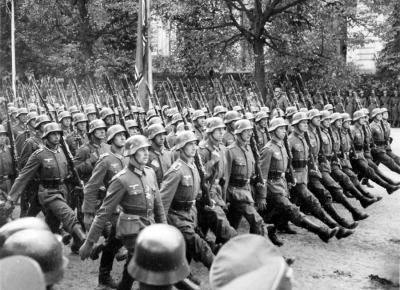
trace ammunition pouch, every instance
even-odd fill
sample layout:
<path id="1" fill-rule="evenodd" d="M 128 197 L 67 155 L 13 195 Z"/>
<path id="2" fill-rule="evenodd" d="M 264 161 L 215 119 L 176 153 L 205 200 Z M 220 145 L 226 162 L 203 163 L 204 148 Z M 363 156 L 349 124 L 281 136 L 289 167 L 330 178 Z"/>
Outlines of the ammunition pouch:
<path id="1" fill-rule="evenodd" d="M 181 211 L 190 211 L 192 207 L 196 204 L 196 200 L 186 201 L 181 201 L 173 200 L 170 207 L 172 210 Z"/>

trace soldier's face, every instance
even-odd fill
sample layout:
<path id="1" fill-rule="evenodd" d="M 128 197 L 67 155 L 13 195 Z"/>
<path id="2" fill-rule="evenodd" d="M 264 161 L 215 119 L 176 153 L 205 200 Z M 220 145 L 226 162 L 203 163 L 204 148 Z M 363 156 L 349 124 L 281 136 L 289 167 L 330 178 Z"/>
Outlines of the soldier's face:
<path id="1" fill-rule="evenodd" d="M 321 123 L 324 128 L 329 128 L 330 124 L 330 119 L 328 118 L 324 120 L 321 122 Z"/>
<path id="2" fill-rule="evenodd" d="M 163 146 L 166 138 L 166 134 L 164 133 L 160 133 L 155 136 L 153 140 L 156 144 L 156 145 L 160 147 Z"/>
<path id="3" fill-rule="evenodd" d="M 343 121 L 340 119 L 338 120 L 336 120 L 333 124 L 335 127 L 339 129 L 343 127 L 342 126 Z"/>
<path id="4" fill-rule="evenodd" d="M 200 127 L 204 127 L 206 118 L 204 117 L 200 117 L 197 119 L 197 123 L 198 123 Z"/>
<path id="5" fill-rule="evenodd" d="M 262 128 L 266 128 L 268 124 L 268 119 L 266 118 L 262 119 L 261 119 L 259 123 Z"/>
<path id="6" fill-rule="evenodd" d="M 130 158 L 133 158 L 134 157 L 138 163 L 142 165 L 146 165 L 148 161 L 149 156 L 149 152 L 148 147 L 143 147 L 145 148 L 141 148 Z"/>
<path id="7" fill-rule="evenodd" d="M 182 149 L 184 153 L 187 157 L 194 157 L 198 148 L 197 141 L 193 141 L 186 143 L 186 144 Z"/>
<path id="8" fill-rule="evenodd" d="M 129 133 L 130 136 L 139 135 L 140 133 L 139 129 L 136 127 L 131 127 L 128 129 Z"/>
<path id="9" fill-rule="evenodd" d="M 145 114 L 139 114 L 139 118 L 142 122 L 145 118 Z"/>
<path id="10" fill-rule="evenodd" d="M 102 128 L 98 128 L 100 129 L 96 129 L 93 133 L 94 133 L 93 135 L 98 139 L 104 139 L 106 135 L 106 129 Z"/>
<path id="11" fill-rule="evenodd" d="M 383 120 L 382 119 L 382 114 L 380 113 L 376 115 L 375 118 L 379 121 Z"/>
<path id="12" fill-rule="evenodd" d="M 298 128 L 300 132 L 306 132 L 308 129 L 308 120 L 304 120 L 300 122 L 297 125 Z"/>
<path id="13" fill-rule="evenodd" d="M 54 145 L 56 145 L 60 144 L 61 136 L 62 135 L 58 132 L 51 132 L 53 133 L 49 133 L 47 137 L 48 142 L 49 142 Z"/>
<path id="14" fill-rule="evenodd" d="M 216 113 L 216 117 L 218 117 L 224 119 L 225 113 L 226 112 L 221 112 L 217 114 Z"/>
<path id="15" fill-rule="evenodd" d="M 312 119 L 312 124 L 317 127 L 319 127 L 321 123 L 321 121 L 320 116 L 317 116 Z"/>
<path id="16" fill-rule="evenodd" d="M 88 123 L 84 122 L 80 122 L 76 124 L 77 130 L 81 131 L 85 131 L 86 129 L 86 124 Z"/>
<path id="17" fill-rule="evenodd" d="M 217 141 L 220 142 L 221 142 L 226 131 L 226 129 L 224 128 L 219 128 L 215 129 L 212 133 L 213 138 Z"/>
<path id="18" fill-rule="evenodd" d="M 71 124 L 71 120 L 72 122 L 71 118 L 67 117 L 68 118 L 63 118 L 62 123 L 65 127 L 69 127 Z"/>
<path id="19" fill-rule="evenodd" d="M 110 116 L 107 116 L 104 120 L 105 123 L 109 125 L 114 125 L 115 123 L 115 117 L 112 115 L 108 115 Z"/>
<path id="20" fill-rule="evenodd" d="M 90 114 L 88 114 L 87 117 L 89 121 L 90 122 L 96 119 L 96 114 L 92 113 Z"/>
<path id="21" fill-rule="evenodd" d="M 276 136 L 279 140 L 283 140 L 285 136 L 286 132 L 286 127 L 282 126 L 280 127 L 279 127 L 275 130 L 275 134 Z"/>
<path id="22" fill-rule="evenodd" d="M 35 128 L 35 119 L 32 119 L 29 123 L 28 125 L 32 127 L 33 128 Z"/>
<path id="23" fill-rule="evenodd" d="M 16 115 L 17 117 L 17 113 L 12 113 L 11 116 L 11 118 L 15 121 L 17 119 Z"/>
<path id="24" fill-rule="evenodd" d="M 385 120 L 389 119 L 388 118 L 388 112 L 384 112 L 383 114 L 382 112 L 382 118 Z"/>
<path id="25" fill-rule="evenodd" d="M 0 133 L 0 145 L 4 145 L 6 143 L 7 135 L 4 133 Z"/>
<path id="26" fill-rule="evenodd" d="M 251 137 L 253 132 L 252 129 L 245 129 L 247 130 L 243 130 L 241 134 L 239 134 L 239 135 L 243 141 L 247 143 L 250 142 Z"/>
<path id="27" fill-rule="evenodd" d="M 350 127 L 350 121 L 344 121 L 342 125 L 344 129 L 349 129 Z"/>
<path id="28" fill-rule="evenodd" d="M 27 114 L 21 114 L 20 113 L 19 118 L 22 123 L 26 123 L 27 119 Z"/>
<path id="29" fill-rule="evenodd" d="M 113 141 L 114 145 L 118 148 L 120 148 L 124 147 L 126 140 L 126 134 L 122 132 L 120 133 L 119 133 L 114 136 L 114 140 Z"/>
<path id="30" fill-rule="evenodd" d="M 358 121 L 360 125 L 364 125 L 366 120 L 366 118 L 365 117 L 361 117 L 361 119 L 360 117 Z"/>

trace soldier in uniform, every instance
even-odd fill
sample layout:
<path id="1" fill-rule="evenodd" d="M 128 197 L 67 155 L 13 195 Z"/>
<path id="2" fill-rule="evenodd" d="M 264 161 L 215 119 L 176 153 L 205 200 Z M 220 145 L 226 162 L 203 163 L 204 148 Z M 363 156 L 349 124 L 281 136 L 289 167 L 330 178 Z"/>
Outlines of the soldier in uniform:
<path id="1" fill-rule="evenodd" d="M 76 252 L 85 239 L 85 235 L 78 221 L 75 213 L 67 204 L 64 198 L 67 192 L 65 181 L 70 174 L 68 166 L 67 158 L 60 146 L 60 142 L 63 132 L 59 124 L 55 123 L 50 123 L 45 126 L 42 138 L 44 139 L 44 146 L 33 153 L 25 166 L 21 171 L 10 192 L 5 207 L 8 210 L 12 210 L 14 204 L 21 195 L 25 188 L 32 179 L 37 175 L 39 186 L 38 196 L 40 204 L 47 209 L 48 214 L 47 218 L 57 220 L 62 223 L 64 227 L 74 238 L 74 243 L 71 247 L 71 252 Z M 54 221 L 49 225 L 53 232 L 57 232 L 60 226 Z"/>
<path id="2" fill-rule="evenodd" d="M 84 189 L 84 200 L 82 210 L 84 213 L 84 217 L 86 228 L 89 229 L 93 221 L 95 213 L 99 208 L 105 197 L 104 190 L 99 189 L 104 185 L 107 190 L 113 177 L 122 170 L 129 164 L 129 158 L 123 156 L 123 150 L 128 134 L 124 127 L 120 125 L 115 125 L 110 127 L 107 133 L 107 143 L 111 145 L 109 152 L 100 155 L 99 159 L 95 166 L 92 174 Z M 115 255 L 122 246 L 122 241 L 115 237 L 117 220 L 119 215 L 119 211 L 115 211 L 110 219 L 110 225 L 103 230 L 103 234 L 107 240 L 104 245 L 101 246 L 102 254 L 100 261 L 98 283 L 102 286 L 108 286 L 113 289 L 117 288 L 117 284 L 110 275 L 112 268 Z M 94 258 L 92 253 L 91 258 Z"/>
<path id="3" fill-rule="evenodd" d="M 213 111 L 213 117 L 221 117 L 219 118 L 224 119 L 225 115 L 228 111 L 225 107 L 221 106 L 216 106 Z"/>
<path id="4" fill-rule="evenodd" d="M 289 106 L 289 104 L 286 97 L 285 98 L 285 93 L 282 92 L 280 88 L 276 88 L 275 87 L 274 96 L 277 100 L 277 108 L 279 108 L 283 110 L 284 111 L 287 109 L 285 108 Z"/>
<path id="5" fill-rule="evenodd" d="M 238 229 L 240 223 L 243 215 L 250 225 L 250 233 L 266 236 L 268 232 L 262 218 L 257 211 L 255 207 L 255 202 L 257 202 L 258 209 L 262 211 L 266 208 L 266 191 L 264 186 L 259 184 L 254 184 L 255 170 L 255 158 L 249 144 L 253 133 L 250 121 L 246 120 L 240 120 L 236 122 L 234 134 L 236 135 L 236 141 L 228 147 L 227 162 L 226 170 L 229 177 L 227 191 L 227 200 L 230 204 L 229 208 L 228 219 L 233 228 Z M 255 194 L 253 195 L 254 188 L 255 188 Z"/>
<path id="6" fill-rule="evenodd" d="M 198 137 L 198 140 L 202 140 L 206 138 L 206 134 L 204 128 L 206 120 L 206 116 L 203 110 L 199 109 L 194 112 L 192 116 L 192 119 L 195 129 L 196 136 Z"/>
<path id="7" fill-rule="evenodd" d="M 89 123 L 94 120 L 97 119 L 97 111 L 95 107 L 93 106 L 89 106 L 85 109 L 85 113 Z"/>
<path id="8" fill-rule="evenodd" d="M 361 107 L 366 108 L 367 106 L 368 101 L 365 95 L 364 96 L 364 91 L 362 90 L 361 89 L 359 93 L 360 95 L 359 100 Z"/>
<path id="9" fill-rule="evenodd" d="M 15 140 L 16 139 L 18 135 L 22 134 L 27 129 L 26 126 L 28 111 L 26 108 L 20 108 L 17 110 L 17 114 L 16 117 L 18 121 L 18 123 L 14 125 L 12 125 L 12 132 L 14 136 Z"/>
<path id="10" fill-rule="evenodd" d="M 73 156 L 75 156 L 77 149 L 83 145 L 83 144 L 87 144 L 89 141 L 89 137 L 87 133 L 87 124 L 88 120 L 85 115 L 86 114 L 80 113 L 79 112 L 73 115 L 73 123 L 76 128 L 75 131 L 71 132 L 70 134 L 66 136 L 66 142 L 68 145 L 70 149 Z"/>
<path id="11" fill-rule="evenodd" d="M 225 131 L 225 125 L 220 117 L 212 117 L 207 120 L 206 125 L 206 132 L 207 136 L 205 140 L 201 141 L 199 145 L 199 154 L 204 165 L 205 169 L 205 177 L 210 189 L 210 197 L 215 203 L 214 208 L 204 207 L 205 208 L 198 207 L 199 221 L 199 226 L 205 236 L 210 228 L 216 237 L 216 244 L 224 243 L 233 237 L 237 235 L 236 230 L 232 227 L 230 225 L 226 217 L 224 210 L 227 211 L 226 198 L 226 193 L 227 185 L 226 181 L 229 177 L 226 170 L 227 161 L 226 157 L 227 153 L 227 148 L 221 144 Z"/>
<path id="12" fill-rule="evenodd" d="M 7 145 L 6 144 L 8 133 L 7 129 L 4 125 L 0 125 L 0 229 L 7 222 L 6 219 L 7 216 L 4 206 L 7 199 L 8 193 L 10 191 L 12 183 L 12 179 L 15 178 L 15 169 L 13 165 L 13 160 L 11 150 L 11 146 Z"/>
<path id="13" fill-rule="evenodd" d="M 63 131 L 64 136 L 68 136 L 72 131 L 71 126 L 72 120 L 72 116 L 70 112 L 68 111 L 63 111 L 59 113 L 58 118 L 59 121 L 62 129 Z"/>
<path id="14" fill-rule="evenodd" d="M 354 126 L 352 126 L 350 130 L 351 136 L 351 140 L 355 150 L 355 157 L 351 160 L 354 167 L 360 174 L 366 178 L 370 179 L 379 185 L 387 190 L 388 194 L 392 194 L 392 193 L 400 188 L 400 186 L 396 186 L 388 183 L 375 173 L 374 168 L 369 166 L 368 162 L 364 156 L 364 151 L 365 139 L 363 127 L 365 124 L 367 115 L 361 110 L 355 112 L 353 116 Z M 378 200 L 382 199 L 380 197 Z"/>
<path id="15" fill-rule="evenodd" d="M 383 92 L 383 94 L 380 98 L 380 108 L 386 108 L 389 112 L 390 108 L 390 99 L 391 99 L 387 92 L 386 88 Z"/>
<path id="16" fill-rule="evenodd" d="M 8 107 L 8 113 L 10 117 L 11 125 L 12 127 L 16 126 L 19 122 L 19 121 L 16 116 L 17 116 L 18 109 L 16 107 L 12 106 L 10 107 Z M 3 121 L 3 125 L 6 125 L 7 121 L 7 119 L 6 117 Z"/>
<path id="17" fill-rule="evenodd" d="M 227 147 L 228 146 L 234 143 L 236 138 L 235 137 L 234 130 L 236 121 L 240 120 L 241 118 L 238 112 L 236 111 L 228 111 L 225 116 L 224 121 L 225 126 L 226 124 L 226 129 L 227 129 L 222 141 L 223 145 Z"/>
<path id="18" fill-rule="evenodd" d="M 129 136 L 139 135 L 140 133 L 139 125 L 137 121 L 135 120 L 127 120 L 126 119 L 125 124 L 128 130 Z"/>
<path id="19" fill-rule="evenodd" d="M 336 233 L 338 229 L 330 229 L 326 227 L 320 227 L 307 218 L 296 205 L 292 204 L 289 198 L 289 194 L 288 185 L 285 176 L 288 166 L 288 154 L 283 143 L 286 134 L 286 130 L 288 126 L 283 118 L 276 118 L 271 121 L 269 129 L 271 135 L 271 139 L 261 151 L 260 165 L 263 177 L 267 182 L 267 209 L 263 213 L 264 221 L 274 223 L 276 227 L 280 222 L 276 218 L 292 221 L 291 222 L 296 225 L 305 228 L 319 236 L 324 242 L 328 242 Z M 291 186 L 296 186 L 292 184 Z"/>
<path id="20" fill-rule="evenodd" d="M 104 228 L 119 205 L 122 209 L 118 219 L 116 231 L 116 237 L 122 239 L 124 246 L 129 250 L 127 261 L 125 264 L 122 279 L 119 284 L 117 289 L 121 290 L 126 289 L 131 289 L 134 281 L 132 277 L 128 274 L 127 268 L 134 252 L 136 240 L 141 230 L 150 225 L 156 223 L 166 223 L 166 220 L 157 184 L 157 179 L 153 170 L 147 166 L 149 154 L 148 148 L 151 146 L 147 139 L 143 135 L 129 137 L 125 144 L 124 156 L 130 157 L 128 166 L 114 176 L 111 181 L 101 207 L 97 212 L 87 237 L 86 241 L 80 250 L 80 255 L 82 260 L 86 259 L 90 254 L 94 245 L 98 240 L 101 235 Z"/>
<path id="21" fill-rule="evenodd" d="M 69 107 L 69 112 L 70 112 L 72 117 L 74 117 L 75 114 L 80 113 L 80 111 L 76 105 L 72 105 L 74 106 Z"/>
<path id="22" fill-rule="evenodd" d="M 167 217 L 168 223 L 178 228 L 184 236 L 187 248 L 187 256 L 190 262 L 192 257 L 195 261 L 200 261 L 209 269 L 214 259 L 214 255 L 211 249 L 205 240 L 196 232 L 197 224 L 197 211 L 195 205 L 200 189 L 200 176 L 197 168 L 194 163 L 194 159 L 198 146 L 198 140 L 195 134 L 190 131 L 184 131 L 177 134 L 175 149 L 180 151 L 180 156 L 166 173 L 160 191 L 161 197 L 165 213 Z"/>
<path id="23" fill-rule="evenodd" d="M 393 95 L 390 99 L 389 103 L 391 119 L 391 124 L 394 128 L 398 128 L 400 126 L 399 121 L 399 111 L 400 97 L 397 90 L 395 90 Z"/>
<path id="24" fill-rule="evenodd" d="M 116 123 L 115 112 L 110 108 L 106 107 L 102 109 L 100 113 L 101 120 L 106 124 L 106 129 L 107 129 Z"/>
<path id="25" fill-rule="evenodd" d="M 27 116 L 26 130 L 15 139 L 15 145 L 17 149 L 18 155 L 20 156 L 24 143 L 27 139 L 36 135 L 35 126 L 35 121 L 38 116 L 37 112 L 29 112 Z"/>
<path id="26" fill-rule="evenodd" d="M 174 154 L 169 150 L 164 147 L 165 142 L 166 138 L 166 130 L 162 124 L 154 124 L 149 126 L 147 130 L 147 137 L 151 144 L 149 155 L 148 166 L 153 169 L 157 177 L 157 182 L 160 189 L 161 185 L 164 176 L 169 169 L 175 161 Z"/>
<path id="27" fill-rule="evenodd" d="M 391 136 L 391 126 L 389 121 L 388 120 L 389 118 L 388 111 L 386 108 L 382 108 L 384 109 L 381 109 L 382 117 L 382 122 L 385 127 L 385 139 L 387 142 L 385 146 L 386 154 L 394 160 L 396 164 L 400 166 L 400 157 L 393 152 L 391 148 L 392 137 Z"/>
<path id="28" fill-rule="evenodd" d="M 268 139 L 268 131 L 267 133 L 268 128 L 268 124 L 269 118 L 268 114 L 264 111 L 261 111 L 256 114 L 255 120 L 257 136 L 259 143 L 257 144 L 258 150 L 261 150 L 266 144 L 269 140 Z"/>
<path id="29" fill-rule="evenodd" d="M 322 94 L 318 91 L 317 91 L 312 98 L 313 104 L 315 104 L 315 108 L 319 110 L 323 110 L 324 105 L 323 102 L 321 95 Z"/>
<path id="30" fill-rule="evenodd" d="M 167 136 L 167 142 L 170 148 L 172 148 L 175 144 L 176 135 L 177 129 L 178 124 L 183 121 L 182 117 L 180 113 L 175 113 L 172 117 L 172 118 L 170 126 L 171 131 L 170 132 Z"/>

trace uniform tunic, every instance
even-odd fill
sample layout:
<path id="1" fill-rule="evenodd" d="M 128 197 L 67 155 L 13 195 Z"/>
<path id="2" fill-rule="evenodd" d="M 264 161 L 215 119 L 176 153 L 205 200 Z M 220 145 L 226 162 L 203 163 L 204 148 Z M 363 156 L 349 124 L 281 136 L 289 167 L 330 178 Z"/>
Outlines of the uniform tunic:
<path id="1" fill-rule="evenodd" d="M 175 159 L 174 155 L 171 151 L 166 149 L 163 147 L 159 150 L 157 150 L 154 146 L 150 147 L 148 166 L 150 167 L 154 170 L 157 177 L 157 182 L 159 187 L 161 187 L 161 184 L 163 180 L 163 178 L 165 174 L 172 165 L 174 163 Z"/>
<path id="2" fill-rule="evenodd" d="M 199 126 L 196 123 L 195 128 L 195 133 L 199 141 L 204 140 L 205 140 L 207 136 L 204 129 Z"/>
<path id="3" fill-rule="evenodd" d="M 256 132 L 258 137 L 259 143 L 258 145 L 257 143 L 258 150 L 260 150 L 267 144 L 268 140 L 267 130 L 266 128 L 262 128 L 258 123 L 256 126 Z"/>
<path id="4" fill-rule="evenodd" d="M 6 214 L 4 208 L 4 204 L 7 199 L 8 193 L 11 188 L 11 179 L 15 173 L 13 170 L 13 164 L 11 150 L 10 146 L 6 145 L 1 145 L 0 148 L 0 227 L 6 224 Z"/>
<path id="5" fill-rule="evenodd" d="M 232 133 L 234 132 L 229 131 L 229 128 L 225 133 L 222 141 L 223 145 L 227 147 L 234 143 L 236 139 L 236 136 Z"/>
<path id="6" fill-rule="evenodd" d="M 83 145 L 89 143 L 90 139 L 87 134 L 86 132 L 80 132 L 74 131 L 72 132 L 66 136 L 66 142 L 69 147 L 71 152 L 73 156 L 75 156 L 77 149 Z"/>
<path id="7" fill-rule="evenodd" d="M 390 98 L 389 107 L 390 105 L 390 112 L 391 118 L 393 122 L 398 122 L 400 117 L 399 112 L 400 96 L 394 96 Z"/>
<path id="8" fill-rule="evenodd" d="M 15 139 L 16 137 L 17 139 L 17 136 L 23 133 L 27 128 L 26 124 L 25 124 L 20 121 L 18 121 L 18 123 L 14 125 L 12 125 L 12 131 Z"/>

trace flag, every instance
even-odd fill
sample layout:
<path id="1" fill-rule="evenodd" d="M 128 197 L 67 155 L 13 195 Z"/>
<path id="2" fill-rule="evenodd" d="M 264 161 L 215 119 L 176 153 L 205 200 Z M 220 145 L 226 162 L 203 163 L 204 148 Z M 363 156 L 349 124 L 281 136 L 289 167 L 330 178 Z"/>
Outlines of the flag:
<path id="1" fill-rule="evenodd" d="M 138 87 L 138 97 L 145 111 L 147 111 L 152 106 L 147 90 L 147 83 L 151 92 L 153 91 L 152 66 L 149 29 L 150 27 L 150 0 L 139 0 L 138 18 L 137 39 L 136 55 L 135 70 L 135 76 L 138 81 L 137 83 Z"/>

